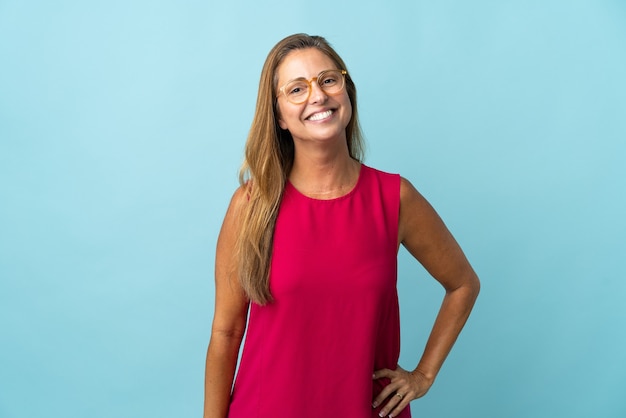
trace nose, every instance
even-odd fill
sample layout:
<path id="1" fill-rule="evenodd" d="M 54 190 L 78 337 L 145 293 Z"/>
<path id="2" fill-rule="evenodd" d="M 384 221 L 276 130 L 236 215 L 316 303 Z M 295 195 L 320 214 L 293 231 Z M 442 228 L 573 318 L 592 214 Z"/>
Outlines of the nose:
<path id="1" fill-rule="evenodd" d="M 315 82 L 311 82 L 311 93 L 309 99 L 309 103 L 312 104 L 317 104 L 324 103 L 328 97 L 318 83 L 316 79 Z"/>

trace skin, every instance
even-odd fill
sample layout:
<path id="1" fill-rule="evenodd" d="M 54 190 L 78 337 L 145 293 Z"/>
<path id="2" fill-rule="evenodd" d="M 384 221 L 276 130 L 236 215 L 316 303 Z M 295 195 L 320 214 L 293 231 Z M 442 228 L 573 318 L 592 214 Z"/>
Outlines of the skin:
<path id="1" fill-rule="evenodd" d="M 479 280 L 460 248 L 436 212 L 407 179 L 402 178 L 400 191 L 399 246 L 403 245 L 445 289 L 445 296 L 423 353 L 415 370 L 407 371 L 399 367 L 394 370 L 385 369 L 373 371 L 373 379 L 387 378 L 391 381 L 373 401 L 372 407 L 382 406 L 380 416 L 396 416 L 413 400 L 425 395 L 432 385 L 444 361 L 468 318 L 480 288 Z M 345 130 L 352 113 L 350 101 L 345 90 L 334 96 L 327 96 L 315 82 L 308 102 L 294 106 L 281 95 L 278 99 L 278 118 L 281 129 L 289 129 L 294 139 L 295 155 L 293 167 L 289 177 L 291 183 L 303 193 L 318 199 L 329 199 L 345 195 L 357 182 L 360 164 L 350 157 L 346 141 Z M 206 364 L 204 418 L 226 418 L 238 354 L 245 330 L 248 301 L 235 276 L 234 246 L 238 228 L 238 213 L 246 202 L 245 192 L 240 188 L 234 194 L 228 209 L 218 238 L 215 268 L 216 296 L 215 311 Z M 338 67 L 331 59 L 316 49 L 291 51 L 277 70 L 279 87 L 296 77 L 313 78 L 321 71 Z M 320 121 L 312 121 L 308 119 L 312 114 L 333 110 L 329 117 Z"/>
<path id="2" fill-rule="evenodd" d="M 289 131 L 294 139 L 295 153 L 294 163 L 289 176 L 290 182 L 300 191 L 313 197 L 330 199 L 342 195 L 356 184 L 360 167 L 359 163 L 350 158 L 346 138 L 345 129 L 352 116 L 352 107 L 345 88 L 338 94 L 330 96 L 324 93 L 317 83 L 313 82 L 309 101 L 299 105 L 292 104 L 281 94 L 278 99 L 278 119 L 280 127 Z M 278 87 L 295 78 L 302 77 L 309 80 L 325 70 L 338 69 L 336 64 L 327 56 L 316 49 L 306 49 L 290 52 L 278 69 Z M 322 120 L 314 121 L 308 119 L 313 115 L 332 110 L 332 115 Z"/>
<path id="3" fill-rule="evenodd" d="M 415 370 L 410 372 L 399 367 L 395 370 L 386 369 L 374 371 L 373 379 L 388 378 L 392 381 L 373 401 L 373 408 L 384 403 L 380 416 L 396 416 L 413 400 L 425 395 L 432 385 L 442 365 L 468 318 L 480 289 L 479 280 L 459 246 L 439 216 L 426 200 L 406 179 L 401 179 L 401 200 L 399 226 L 399 241 L 429 272 L 445 288 L 445 295 L 422 356 Z"/>

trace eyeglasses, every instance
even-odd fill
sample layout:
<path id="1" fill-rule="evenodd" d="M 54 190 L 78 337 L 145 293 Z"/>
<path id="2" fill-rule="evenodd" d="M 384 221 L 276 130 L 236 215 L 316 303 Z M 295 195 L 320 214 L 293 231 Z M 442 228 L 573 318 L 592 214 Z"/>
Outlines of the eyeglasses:
<path id="1" fill-rule="evenodd" d="M 301 104 L 305 102 L 309 99 L 312 90 L 312 86 L 311 82 L 316 81 L 325 94 L 332 95 L 338 94 L 344 88 L 345 80 L 346 70 L 338 70 L 333 69 L 320 72 L 317 76 L 309 80 L 301 77 L 290 81 L 279 89 L 279 94 L 283 94 L 288 101 L 293 104 Z"/>

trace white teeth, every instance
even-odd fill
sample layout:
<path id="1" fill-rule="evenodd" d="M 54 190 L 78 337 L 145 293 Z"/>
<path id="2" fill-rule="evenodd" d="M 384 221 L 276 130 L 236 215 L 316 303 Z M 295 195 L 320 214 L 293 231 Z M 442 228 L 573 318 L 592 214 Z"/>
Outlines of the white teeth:
<path id="1" fill-rule="evenodd" d="M 332 110 L 328 110 L 328 111 L 317 113 L 309 117 L 308 119 L 312 121 L 315 121 L 324 119 L 330 116 L 333 112 Z"/>

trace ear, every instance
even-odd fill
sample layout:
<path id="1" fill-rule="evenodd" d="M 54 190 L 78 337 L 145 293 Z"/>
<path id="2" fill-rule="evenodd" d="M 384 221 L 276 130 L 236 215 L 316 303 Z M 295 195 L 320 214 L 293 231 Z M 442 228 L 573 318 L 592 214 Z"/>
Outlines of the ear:
<path id="1" fill-rule="evenodd" d="M 281 129 L 286 130 L 287 130 L 287 126 L 285 122 L 279 117 L 278 119 L 278 123 Z"/>
<path id="2" fill-rule="evenodd" d="M 281 113 L 278 104 L 276 106 L 276 117 L 279 125 L 281 129 L 286 130 L 287 130 L 287 126 L 285 122 L 283 120 L 281 116 Z"/>

